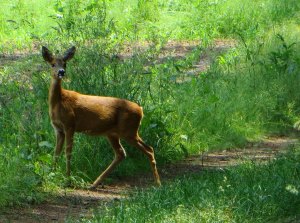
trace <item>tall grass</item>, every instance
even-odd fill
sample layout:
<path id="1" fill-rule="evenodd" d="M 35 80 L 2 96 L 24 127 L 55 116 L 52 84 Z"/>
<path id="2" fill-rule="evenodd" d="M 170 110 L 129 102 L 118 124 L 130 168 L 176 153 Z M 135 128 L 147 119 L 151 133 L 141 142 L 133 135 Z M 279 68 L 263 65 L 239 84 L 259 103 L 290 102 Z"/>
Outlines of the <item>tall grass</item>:
<path id="1" fill-rule="evenodd" d="M 202 148 L 225 148 L 239 145 L 242 146 L 248 139 L 256 139 L 265 134 L 272 134 L 288 132 L 299 116 L 299 108 L 300 104 L 298 86 L 300 80 L 299 69 L 299 55 L 296 53 L 299 49 L 299 38 L 290 38 L 288 30 L 281 35 L 274 32 L 270 38 L 269 34 L 263 39 L 259 39 L 248 45 L 241 41 L 240 45 L 223 55 L 219 56 L 215 63 L 208 72 L 201 75 L 190 83 L 187 83 L 177 87 L 176 96 L 176 100 L 182 102 L 176 107 L 178 114 L 184 114 L 178 122 L 174 119 L 173 124 L 184 126 L 182 130 L 192 142 L 193 145 Z M 289 26 L 292 30 L 294 25 Z M 186 100 L 190 98 L 194 100 Z M 183 121 L 187 122 L 183 125 Z"/>
<path id="2" fill-rule="evenodd" d="M 0 52 L 16 52 L 17 50 L 24 49 L 30 50 L 34 48 L 36 43 L 44 39 L 49 37 L 49 33 L 53 24 L 53 18 L 50 17 L 55 14 L 54 13 L 53 7 L 49 7 L 49 5 L 54 5 L 54 0 L 50 1 L 20 0 L 12 1 L 6 0 L 0 1 Z"/>
<path id="3" fill-rule="evenodd" d="M 299 1 L 258 0 L 256 4 L 251 4 L 247 1 L 208 1 L 133 1 L 73 1 L 69 0 L 49 1 L 21 1 L 1 1 L 0 16 L 0 37 L 2 53 L 13 52 L 47 45 L 49 49 L 63 51 L 72 44 L 76 45 L 78 50 L 74 59 L 68 64 L 67 77 L 63 84 L 65 88 L 88 94 L 115 96 L 135 101 L 143 106 L 145 115 L 141 129 L 141 135 L 155 150 L 159 165 L 205 150 L 241 146 L 248 141 L 257 139 L 266 134 L 287 132 L 300 114 L 299 89 L 299 30 L 297 22 L 299 15 Z M 64 168 L 64 157 L 60 161 L 60 170 L 54 174 L 51 170 L 54 136 L 48 115 L 47 97 L 50 78 L 49 69 L 36 50 L 23 57 L 14 57 L 9 61 L 0 61 L 0 128 L 1 156 L 6 157 L 0 163 L 3 168 L 0 174 L 5 192 L 0 203 L 0 207 L 16 200 L 8 195 L 11 191 L 29 194 L 40 185 L 47 187 L 60 182 Z M 73 176 L 77 179 L 82 178 L 86 182 L 92 181 L 108 164 L 112 159 L 113 153 L 104 139 L 77 135 L 75 139 L 72 163 Z M 207 46 L 216 38 L 236 38 L 237 46 L 225 53 L 218 55 L 208 71 L 202 73 L 190 82 L 179 84 L 172 82 L 174 76 L 181 75 L 193 65 L 205 51 Z M 170 39 L 202 39 L 201 46 L 183 60 L 177 60 L 170 58 L 162 63 L 153 62 L 159 61 L 158 53 L 165 42 Z M 128 175 L 138 172 L 144 172 L 149 166 L 145 157 L 134 149 L 126 145 L 128 157 L 112 175 Z M 119 56 L 124 50 L 124 43 L 133 45 L 147 40 L 152 47 L 144 52 L 135 50 L 132 57 L 123 59 Z M 20 181 L 28 183 L 22 188 L 9 182 L 18 173 L 28 173 L 21 176 Z"/>
<path id="4" fill-rule="evenodd" d="M 149 1 L 137 0 L 123 1 L 119 0 L 109 1 L 83 1 L 79 0 L 73 1 L 66 0 L 36 1 L 32 0 L 28 1 L 20 0 L 12 2 L 5 0 L 0 3 L 1 16 L 0 25 L 0 41 L 8 44 L 2 44 L 0 51 L 5 52 L 17 49 L 32 48 L 40 42 L 47 42 L 54 39 L 61 42 L 66 41 L 98 39 L 111 34 L 108 29 L 114 29 L 118 34 L 113 34 L 109 36 L 116 41 L 124 40 L 128 41 L 142 39 L 150 40 L 154 38 L 189 39 L 201 40 L 205 42 L 215 38 L 243 36 L 248 39 L 252 39 L 272 28 L 275 23 L 284 23 L 299 16 L 300 3 L 296 0 L 260 0 L 253 3 L 246 0 L 214 1 L 210 0 L 194 1 L 170 0 L 166 1 L 156 0 Z"/>

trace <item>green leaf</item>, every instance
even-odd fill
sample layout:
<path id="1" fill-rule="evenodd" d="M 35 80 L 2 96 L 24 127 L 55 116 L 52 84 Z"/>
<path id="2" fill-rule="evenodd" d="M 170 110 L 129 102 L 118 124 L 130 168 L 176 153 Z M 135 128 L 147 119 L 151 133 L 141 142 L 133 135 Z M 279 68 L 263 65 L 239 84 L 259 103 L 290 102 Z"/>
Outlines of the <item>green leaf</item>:
<path id="1" fill-rule="evenodd" d="M 41 141 L 40 143 L 39 141 L 39 146 L 42 147 L 53 148 L 53 146 L 50 142 L 46 141 Z"/>

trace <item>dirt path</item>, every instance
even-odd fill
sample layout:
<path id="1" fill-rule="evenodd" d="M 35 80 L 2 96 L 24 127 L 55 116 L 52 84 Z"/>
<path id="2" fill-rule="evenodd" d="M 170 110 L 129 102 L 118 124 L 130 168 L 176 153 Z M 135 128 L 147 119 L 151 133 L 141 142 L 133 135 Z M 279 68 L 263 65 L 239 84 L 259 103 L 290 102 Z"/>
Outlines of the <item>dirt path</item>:
<path id="1" fill-rule="evenodd" d="M 185 82 L 191 81 L 191 79 L 208 70 L 213 61 L 215 61 L 217 57 L 231 49 L 237 45 L 237 41 L 233 39 L 215 39 L 209 46 L 202 50 L 200 56 L 191 66 L 180 71 L 181 74 L 178 76 L 174 76 L 174 81 L 179 84 Z M 200 41 L 178 41 L 170 40 L 165 43 L 160 49 L 157 57 L 153 58 L 150 63 L 145 65 L 145 69 L 146 68 L 155 64 L 160 64 L 164 63 L 169 60 L 177 61 L 180 60 L 185 60 L 188 54 L 192 53 L 195 50 L 203 47 Z M 156 46 L 148 42 L 139 42 L 135 44 L 127 44 L 118 56 L 119 59 L 124 60 L 132 58 L 137 56 L 142 53 Z"/>
<path id="2" fill-rule="evenodd" d="M 209 47 L 202 51 L 200 58 L 186 71 L 186 75 L 190 76 L 194 76 L 209 69 L 210 64 L 214 61 L 217 56 L 227 51 L 237 45 L 237 41 L 232 39 L 216 39 L 211 43 Z M 201 46 L 201 41 L 179 41 L 169 40 L 158 50 L 159 52 L 156 58 L 153 58 L 152 64 L 160 64 L 165 62 L 170 59 L 175 60 L 184 60 L 188 54 L 192 52 Z M 31 49 L 26 49 L 22 51 L 16 50 L 15 52 L 11 53 L 0 54 L 0 68 L 3 68 L 5 66 L 13 64 L 15 62 L 21 61 L 29 57 L 40 56 L 40 45 L 36 43 Z M 119 59 L 124 60 L 129 59 L 147 51 L 155 46 L 149 42 L 136 42 L 138 43 L 125 44 L 124 49 L 120 51 L 118 55 L 117 55 Z"/>
<path id="3" fill-rule="evenodd" d="M 152 185 L 152 175 L 147 175 L 130 177 L 120 179 L 116 182 L 102 188 L 98 188 L 97 191 L 90 191 L 81 189 L 73 190 L 62 190 L 55 194 L 50 196 L 42 203 L 20 208 L 8 208 L 4 210 L 0 210 L 0 223 L 5 222 L 20 222 L 24 223 L 47 222 L 64 222 L 68 218 L 78 219 L 92 215 L 94 208 L 105 204 L 114 200 L 118 200 L 127 196 L 129 192 L 135 188 L 146 187 Z M 260 162 L 268 161 L 274 158 L 277 154 L 287 151 L 289 145 L 298 143 L 298 140 L 289 138 L 270 138 L 259 143 L 248 145 L 248 147 L 241 149 L 234 149 L 216 152 L 210 152 L 190 157 L 178 163 L 165 166 L 159 169 L 163 183 L 181 175 L 200 172 L 208 168 L 212 169 L 221 168 L 233 165 L 237 165 L 243 161 L 251 159 Z M 231 40 L 216 40 L 209 48 L 203 51 L 198 61 L 189 69 L 185 72 L 183 77 L 179 77 L 176 81 L 178 83 L 184 82 L 201 73 L 206 71 L 209 67 L 211 63 L 216 57 L 234 46 L 235 42 Z M 160 63 L 169 58 L 178 59 L 184 59 L 186 55 L 199 46 L 200 43 L 195 41 L 191 42 L 182 42 L 169 41 L 163 48 L 158 58 Z M 0 56 L 0 68 L 23 59 L 28 55 L 19 54 L 16 56 Z M 121 55 L 122 59 L 126 59 L 134 54 L 130 49 Z"/>
<path id="4" fill-rule="evenodd" d="M 81 189 L 71 190 L 62 190 L 53 197 L 49 198 L 41 204 L 31 205 L 25 208 L 9 209 L 1 212 L 0 217 L 0 222 L 20 222 L 24 223 L 47 222 L 65 222 L 67 218 L 79 219 L 83 217 L 91 216 L 94 208 L 105 204 L 114 200 L 118 200 L 127 196 L 129 192 L 138 187 L 146 187 L 152 185 L 152 177 L 149 173 L 148 175 L 131 177 L 118 180 L 118 182 L 106 186 L 102 188 L 98 188 L 97 191 L 90 191 Z M 212 152 L 190 157 L 180 162 L 162 167 L 160 170 L 161 177 L 165 182 L 179 176 L 192 173 L 198 173 L 208 168 L 213 170 L 239 164 L 246 160 L 253 160 L 257 162 L 264 162 L 272 160 L 278 154 L 286 152 L 293 145 L 299 144 L 298 139 L 288 138 L 267 138 L 263 142 L 250 144 L 245 148 L 220 151 L 216 152 Z"/>

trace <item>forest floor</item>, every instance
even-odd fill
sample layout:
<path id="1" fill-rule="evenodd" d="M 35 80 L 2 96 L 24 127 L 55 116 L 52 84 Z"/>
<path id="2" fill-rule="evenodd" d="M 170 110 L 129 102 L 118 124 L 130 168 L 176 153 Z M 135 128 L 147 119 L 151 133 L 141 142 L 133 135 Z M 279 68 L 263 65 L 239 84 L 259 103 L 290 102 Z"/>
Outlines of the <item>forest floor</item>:
<path id="1" fill-rule="evenodd" d="M 24 223 L 47 222 L 65 222 L 67 218 L 77 219 L 89 217 L 93 215 L 93 210 L 113 201 L 123 199 L 137 188 L 146 188 L 154 185 L 151 173 L 143 175 L 128 177 L 124 177 L 102 187 L 98 187 L 96 191 L 92 191 L 81 189 L 63 189 L 49 195 L 43 202 L 36 204 L 29 204 L 24 207 L 8 207 L 0 211 L 0 222 L 20 222 Z M 298 140 L 292 138 L 280 137 L 275 137 L 266 139 L 261 142 L 250 144 L 244 148 L 239 148 L 205 153 L 189 157 L 179 162 L 160 167 L 159 170 L 163 184 L 173 179 L 187 174 L 196 173 L 209 169 L 213 171 L 216 170 L 239 164 L 246 160 L 252 160 L 256 162 L 267 162 L 275 158 L 278 154 L 286 152 L 292 144 L 297 144 Z M 232 40 L 216 40 L 212 45 L 203 51 L 198 61 L 187 70 L 184 76 L 176 80 L 177 83 L 185 82 L 207 70 L 213 61 L 221 54 L 234 47 L 236 43 Z M 200 42 L 194 41 L 190 42 L 186 41 L 169 41 L 162 49 L 158 57 L 158 64 L 169 58 L 178 59 L 184 59 L 186 55 L 199 46 Z M 0 55 L 0 67 L 5 66 L 26 58 L 26 53 L 20 52 L 14 55 Z M 120 59 L 125 59 L 133 55 L 130 47 L 120 55 Z M 150 47 L 146 44 L 141 44 L 141 50 Z M 37 49 L 34 54 L 39 54 Z"/>
<path id="2" fill-rule="evenodd" d="M 10 222 L 15 223 L 20 222 L 24 223 L 47 222 L 64 222 L 68 219 L 75 219 L 88 218 L 92 216 L 95 209 L 105 205 L 110 202 L 122 199 L 138 188 L 144 188 L 153 186 L 153 178 L 151 174 L 147 174 L 130 177 L 124 177 L 108 185 L 98 187 L 96 191 L 92 191 L 81 189 L 62 189 L 54 194 L 49 195 L 46 200 L 41 203 L 22 207 L 7 208 L 0 213 L 0 222 Z M 196 173 L 206 170 L 216 171 L 228 167 L 240 164 L 245 161 L 264 162 L 270 161 L 280 154 L 287 152 L 293 145 L 299 144 L 298 140 L 294 138 L 284 137 L 275 137 L 271 138 L 267 138 L 261 142 L 250 144 L 244 148 L 238 148 L 221 151 L 209 152 L 189 157 L 179 162 L 164 166 L 159 169 L 162 181 L 166 183 L 173 179 L 181 177 L 187 174 Z"/>

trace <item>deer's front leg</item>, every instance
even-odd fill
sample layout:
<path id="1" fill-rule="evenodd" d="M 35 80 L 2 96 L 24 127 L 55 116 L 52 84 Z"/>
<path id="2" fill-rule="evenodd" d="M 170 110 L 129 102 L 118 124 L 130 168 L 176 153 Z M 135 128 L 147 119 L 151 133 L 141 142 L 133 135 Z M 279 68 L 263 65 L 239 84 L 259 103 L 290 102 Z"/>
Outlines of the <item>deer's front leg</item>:
<path id="1" fill-rule="evenodd" d="M 66 174 L 68 178 L 70 176 L 71 168 L 71 162 L 70 164 L 71 159 L 71 155 L 72 151 L 73 143 L 74 130 L 72 129 L 68 129 L 70 130 L 67 130 L 65 134 L 66 134 L 66 149 L 65 153 L 66 157 Z"/>
<path id="2" fill-rule="evenodd" d="M 57 162 L 60 155 L 62 151 L 63 146 L 65 138 L 65 136 L 64 132 L 60 130 L 56 130 L 55 133 L 56 131 L 56 145 L 54 153 L 54 171 L 56 168 Z"/>

